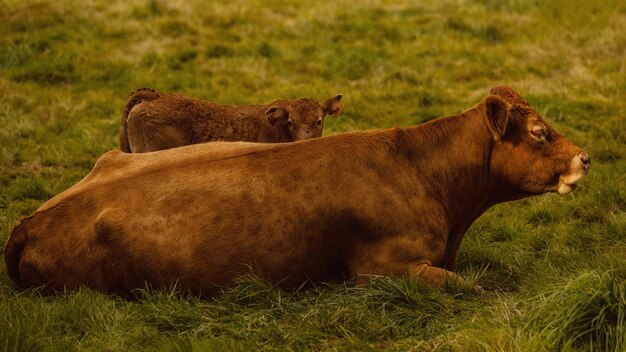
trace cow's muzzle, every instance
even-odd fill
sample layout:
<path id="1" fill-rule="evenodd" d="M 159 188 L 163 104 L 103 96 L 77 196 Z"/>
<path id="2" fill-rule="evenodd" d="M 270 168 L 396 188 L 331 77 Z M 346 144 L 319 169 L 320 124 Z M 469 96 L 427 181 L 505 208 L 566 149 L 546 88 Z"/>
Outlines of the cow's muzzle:
<path id="1" fill-rule="evenodd" d="M 589 171 L 591 161 L 589 155 L 584 151 L 580 151 L 582 152 L 577 155 L 578 156 L 583 164 L 585 171 L 588 172 L 588 169 Z"/>
<path id="2" fill-rule="evenodd" d="M 587 175 L 589 170 L 591 161 L 589 155 L 585 151 L 581 151 L 571 159 L 569 168 L 568 172 L 560 177 L 558 186 L 557 191 L 560 194 L 567 194 L 573 191 L 577 187 L 577 183 L 585 176 Z"/>

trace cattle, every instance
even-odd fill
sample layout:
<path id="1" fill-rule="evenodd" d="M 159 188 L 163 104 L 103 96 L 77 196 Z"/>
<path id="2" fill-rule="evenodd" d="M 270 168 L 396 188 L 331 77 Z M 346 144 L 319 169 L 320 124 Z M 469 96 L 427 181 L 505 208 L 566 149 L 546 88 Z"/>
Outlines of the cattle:
<path id="1" fill-rule="evenodd" d="M 303 98 L 295 100 L 277 100 L 267 105 L 238 106 L 220 105 L 174 93 L 170 94 L 160 93 L 152 89 L 144 88 L 135 91 L 130 95 L 121 118 L 119 132 L 120 149 L 125 152 L 142 153 L 213 141 L 239 141 L 273 143 L 289 142 L 322 136 L 325 115 L 338 115 L 342 111 L 341 95 L 333 96 L 321 104 L 311 98 Z"/>
<path id="2" fill-rule="evenodd" d="M 285 289 L 324 282 L 340 282 L 365 274 L 419 277 L 432 286 L 442 286 L 451 280 L 463 281 L 453 272 L 460 244 L 467 229 L 485 211 L 495 204 L 549 192 L 570 193 L 589 170 L 590 157 L 548 124 L 531 106 L 509 87 L 497 87 L 476 106 L 458 115 L 440 118 L 413 127 L 353 132 L 283 144 L 267 144 L 214 142 L 143 154 L 128 154 L 113 150 L 103 155 L 84 179 L 51 199 L 14 228 L 6 246 L 5 259 L 9 277 L 21 287 L 46 287 L 52 290 L 75 289 L 82 285 L 123 296 L 147 285 L 156 289 L 174 286 L 194 295 L 211 296 L 232 285 L 239 276 L 251 273 Z"/>

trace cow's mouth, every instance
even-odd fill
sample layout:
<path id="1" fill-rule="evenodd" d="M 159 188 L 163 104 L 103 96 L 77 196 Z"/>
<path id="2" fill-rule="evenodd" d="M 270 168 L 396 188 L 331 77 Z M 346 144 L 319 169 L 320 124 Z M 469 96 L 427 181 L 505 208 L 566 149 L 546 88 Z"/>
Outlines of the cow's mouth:
<path id="1" fill-rule="evenodd" d="M 557 187 L 557 193 L 564 195 L 570 193 L 577 188 L 577 183 L 584 177 L 588 174 L 589 164 L 588 157 L 586 157 L 587 162 L 583 162 L 580 156 L 578 155 L 573 157 L 570 163 L 569 173 L 560 176 L 559 181 Z"/>
<path id="2" fill-rule="evenodd" d="M 577 188 L 577 183 L 588 173 L 585 171 L 579 171 L 579 172 L 559 177 L 559 182 L 557 186 L 557 193 L 564 195 L 569 194 Z"/>
<path id="3" fill-rule="evenodd" d="M 559 194 L 564 195 L 568 194 L 575 190 L 577 188 L 577 184 L 567 184 L 562 182 L 560 183 L 559 183 L 557 191 Z"/>

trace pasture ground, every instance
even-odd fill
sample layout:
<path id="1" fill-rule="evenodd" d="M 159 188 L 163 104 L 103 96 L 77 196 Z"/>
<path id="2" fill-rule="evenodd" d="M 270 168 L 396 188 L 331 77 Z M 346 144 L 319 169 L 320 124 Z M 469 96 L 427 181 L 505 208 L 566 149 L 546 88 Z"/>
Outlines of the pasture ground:
<path id="1" fill-rule="evenodd" d="M 0 8 L 0 243 L 6 241 L 13 226 L 46 200 L 80 180 L 104 151 L 117 148 L 118 120 L 129 92 L 145 85 L 165 92 L 178 91 L 216 102 L 234 104 L 265 103 L 279 97 L 311 96 L 320 100 L 343 92 L 346 106 L 340 118 L 327 118 L 325 135 L 360 129 L 414 125 L 435 117 L 458 113 L 478 103 L 493 85 L 512 84 L 555 127 L 592 155 L 591 172 L 574 193 L 565 197 L 549 194 L 492 208 L 471 227 L 461 248 L 459 273 L 486 288 L 481 296 L 461 287 L 438 291 L 408 279 L 374 278 L 368 288 L 334 285 L 298 292 L 281 292 L 254 278 L 242 278 L 239 286 L 213 300 L 188 299 L 169 292 L 144 291 L 137 301 L 129 301 L 85 289 L 52 296 L 17 289 L 3 272 L 0 276 L 0 350 L 251 350 L 255 349 L 503 351 L 626 350 L 626 1 L 527 1 L 516 0 L 366 1 L 160 1 L 152 0 L 102 1 L 2 0 Z"/>

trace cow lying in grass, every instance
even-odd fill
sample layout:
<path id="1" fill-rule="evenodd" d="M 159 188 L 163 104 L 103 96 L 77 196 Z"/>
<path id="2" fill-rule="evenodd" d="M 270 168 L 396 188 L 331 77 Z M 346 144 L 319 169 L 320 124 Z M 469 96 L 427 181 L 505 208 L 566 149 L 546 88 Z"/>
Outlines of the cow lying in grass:
<path id="1" fill-rule="evenodd" d="M 14 228 L 6 247 L 5 258 L 9 276 L 22 287 L 44 286 L 60 290 L 84 285 L 108 292 L 126 294 L 147 284 L 157 289 L 175 284 L 182 290 L 202 295 L 213 295 L 249 270 L 282 288 L 298 287 L 304 282 L 316 283 L 351 279 L 358 274 L 414 275 L 437 287 L 445 284 L 447 278 L 462 281 L 452 272 L 461 241 L 468 227 L 492 205 L 546 192 L 570 193 L 588 170 L 590 161 L 586 153 L 554 130 L 527 103 L 508 87 L 498 87 L 478 105 L 459 115 L 441 118 L 413 127 L 348 133 L 287 144 L 209 143 L 145 154 L 106 153 L 83 180 L 50 200 Z"/>
<path id="2" fill-rule="evenodd" d="M 125 107 L 121 120 L 119 133 L 120 149 L 125 152 L 141 153 L 212 141 L 239 141 L 272 143 L 289 142 L 322 136 L 324 116 L 338 114 L 341 110 L 341 95 L 336 95 L 322 104 L 312 99 L 304 98 L 296 100 L 278 100 L 268 105 L 236 106 L 220 105 L 188 97 L 181 94 L 163 94 L 150 89 L 142 88 L 132 93 Z"/>

